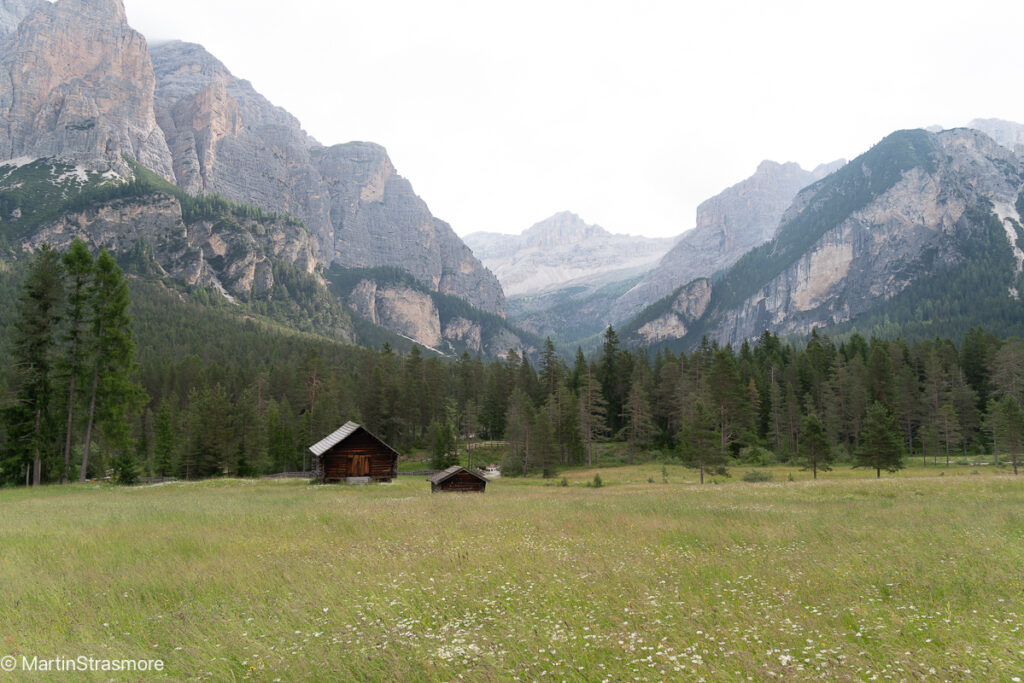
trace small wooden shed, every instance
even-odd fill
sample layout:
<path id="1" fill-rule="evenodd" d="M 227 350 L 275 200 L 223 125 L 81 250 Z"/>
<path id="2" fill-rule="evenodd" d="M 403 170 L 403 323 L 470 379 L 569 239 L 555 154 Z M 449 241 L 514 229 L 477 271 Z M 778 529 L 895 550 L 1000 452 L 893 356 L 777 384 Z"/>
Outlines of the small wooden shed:
<path id="1" fill-rule="evenodd" d="M 335 482 L 357 477 L 386 482 L 397 476 L 398 452 L 357 423 L 351 421 L 309 448 L 313 455 L 312 467 L 315 478 L 322 482 Z"/>
<path id="2" fill-rule="evenodd" d="M 428 478 L 431 483 L 431 492 L 484 492 L 488 480 L 479 470 L 458 466 L 453 466 L 437 473 Z"/>

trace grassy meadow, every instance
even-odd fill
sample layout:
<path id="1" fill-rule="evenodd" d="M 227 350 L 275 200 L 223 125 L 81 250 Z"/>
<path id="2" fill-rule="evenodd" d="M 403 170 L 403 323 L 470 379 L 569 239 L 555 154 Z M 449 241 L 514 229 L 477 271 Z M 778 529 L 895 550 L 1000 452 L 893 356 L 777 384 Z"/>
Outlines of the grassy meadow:
<path id="1" fill-rule="evenodd" d="M 484 495 L 433 494 L 419 476 L 368 487 L 318 486 L 295 480 L 217 480 L 121 488 L 98 484 L 0 491 L 0 639 L 0 655 L 165 660 L 165 673 L 119 675 L 116 680 L 167 678 L 174 680 L 533 681 L 600 681 L 821 679 L 830 680 L 1017 680 L 1024 677 L 1024 480 L 995 467 L 912 468 L 876 481 L 873 472 L 838 469 L 812 483 L 807 472 L 773 467 L 771 483 L 743 483 L 743 468 L 701 487 L 690 469 L 647 465 L 600 469 L 605 487 L 588 487 L 595 470 L 567 473 L 567 485 L 534 479 L 494 481 Z M 41 675 L 15 672 L 0 679 L 35 680 Z"/>

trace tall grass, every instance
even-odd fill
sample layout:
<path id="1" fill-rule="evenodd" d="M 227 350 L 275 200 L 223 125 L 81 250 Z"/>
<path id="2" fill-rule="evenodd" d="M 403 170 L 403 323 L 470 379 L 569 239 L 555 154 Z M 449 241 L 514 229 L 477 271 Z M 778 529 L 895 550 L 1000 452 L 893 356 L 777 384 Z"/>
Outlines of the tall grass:
<path id="1" fill-rule="evenodd" d="M 537 480 L 491 482 L 486 494 L 429 494 L 429 484 L 415 477 L 372 487 L 313 486 L 304 482 L 223 480 L 125 489 L 95 485 L 0 491 L 0 591 L 0 655 L 164 659 L 169 679 L 261 680 L 611 680 L 819 678 L 831 679 L 920 678 L 1008 680 L 1024 671 L 1024 479 L 989 472 L 938 477 L 933 469 L 875 481 L 872 473 L 836 473 L 813 483 L 776 468 L 773 483 L 727 482 L 696 486 L 691 472 L 669 466 L 665 484 L 660 466 L 601 469 L 603 488 L 586 487 L 594 471 L 571 472 L 568 488 Z"/>

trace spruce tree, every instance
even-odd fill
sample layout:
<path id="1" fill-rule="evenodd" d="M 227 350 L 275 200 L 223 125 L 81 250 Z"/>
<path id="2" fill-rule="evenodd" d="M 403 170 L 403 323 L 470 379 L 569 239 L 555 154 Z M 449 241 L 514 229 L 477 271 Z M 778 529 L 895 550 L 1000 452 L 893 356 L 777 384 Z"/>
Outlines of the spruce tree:
<path id="1" fill-rule="evenodd" d="M 817 415 L 812 414 L 805 417 L 802 426 L 800 442 L 800 460 L 804 470 L 811 469 L 813 473 L 813 478 L 816 479 L 818 471 L 830 471 L 833 458 L 831 449 L 823 427 Z"/>
<path id="2" fill-rule="evenodd" d="M 708 412 L 704 405 L 703 401 L 698 399 L 694 404 L 687 417 L 680 446 L 680 451 L 684 465 L 699 470 L 700 484 L 704 484 L 704 475 L 706 470 L 725 474 L 725 460 L 721 450 L 716 442 L 719 438 L 715 428 L 714 415 Z"/>
<path id="3" fill-rule="evenodd" d="M 93 429 L 97 422 L 101 424 L 104 434 L 115 448 L 122 450 L 128 447 L 128 413 L 143 403 L 144 392 L 137 383 L 133 341 L 130 320 L 127 310 L 130 303 L 127 281 L 111 255 L 104 248 L 96 260 L 94 280 L 89 289 L 89 302 L 92 317 L 91 344 L 92 377 L 89 392 L 89 404 L 84 448 L 79 481 L 86 481 Z"/>
<path id="4" fill-rule="evenodd" d="M 580 377 L 579 396 L 579 423 L 582 440 L 586 450 L 588 466 L 593 466 L 593 443 L 609 432 L 606 422 L 606 403 L 603 397 L 597 380 L 589 365 Z"/>
<path id="5" fill-rule="evenodd" d="M 55 445 L 56 429 L 53 412 L 54 390 L 54 357 L 57 341 L 57 325 L 60 317 L 63 294 L 63 268 L 57 253 L 46 244 L 33 257 L 16 309 L 16 317 L 13 330 L 11 363 L 16 369 L 18 388 L 15 404 L 5 411 L 8 447 L 7 461 L 14 464 L 18 471 L 27 463 L 31 462 L 31 482 L 34 487 L 41 484 L 43 455 Z"/>
<path id="6" fill-rule="evenodd" d="M 68 377 L 67 414 L 65 430 L 64 465 L 61 477 L 61 483 L 69 482 L 74 420 L 74 410 L 77 402 L 76 385 L 83 368 L 84 342 L 88 312 L 88 294 L 94 267 L 93 258 L 83 241 L 76 238 L 62 260 L 64 268 L 67 274 L 69 287 L 65 317 L 68 327 L 64 340 L 67 346 L 66 361 Z"/>
<path id="7" fill-rule="evenodd" d="M 1024 444 L 1024 410 L 1016 399 L 1008 395 L 995 402 L 992 412 L 994 429 L 998 435 L 998 443 L 1010 453 L 1014 474 L 1018 475 L 1018 458 Z"/>
<path id="8" fill-rule="evenodd" d="M 899 432 L 889 411 L 882 403 L 874 402 L 866 413 L 860 438 L 860 446 L 856 452 L 854 467 L 875 468 L 878 479 L 883 469 L 893 473 L 903 468 L 903 449 Z"/>

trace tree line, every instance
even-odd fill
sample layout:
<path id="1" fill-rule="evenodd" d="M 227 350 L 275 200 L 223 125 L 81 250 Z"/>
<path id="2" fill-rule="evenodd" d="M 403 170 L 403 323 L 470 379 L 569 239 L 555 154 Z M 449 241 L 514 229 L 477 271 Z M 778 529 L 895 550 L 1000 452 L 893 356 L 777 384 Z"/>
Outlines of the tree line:
<path id="1" fill-rule="evenodd" d="M 426 449 L 437 467 L 452 463 L 459 443 L 471 438 L 508 441 L 504 473 L 551 476 L 561 468 L 594 463 L 596 442 L 619 441 L 629 462 L 658 453 L 708 473 L 724 472 L 732 464 L 798 463 L 818 474 L 840 461 L 881 471 L 900 469 L 909 456 L 937 465 L 967 456 L 1007 454 L 1015 469 L 1024 438 L 1024 343 L 972 329 L 959 344 L 942 338 L 912 343 L 851 335 L 839 342 L 814 332 L 803 346 L 784 342 L 770 332 L 736 349 L 705 340 L 690 353 L 624 348 L 610 326 L 597 353 L 564 359 L 549 340 L 533 359 L 515 351 L 490 362 L 467 354 L 447 360 L 421 350 L 365 349 L 286 329 L 227 307 L 200 306 L 186 295 L 150 281 L 132 279 L 136 297 L 128 320 L 127 281 L 110 254 L 91 255 L 78 243 L 63 257 L 46 248 L 36 254 L 24 278 L 7 337 L 12 362 L 0 378 L 4 406 L 0 423 L 0 480 L 12 485 L 97 477 L 110 470 L 126 481 L 138 474 L 178 477 L 243 476 L 310 469 L 308 447 L 351 418 L 399 450 Z"/>

